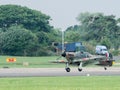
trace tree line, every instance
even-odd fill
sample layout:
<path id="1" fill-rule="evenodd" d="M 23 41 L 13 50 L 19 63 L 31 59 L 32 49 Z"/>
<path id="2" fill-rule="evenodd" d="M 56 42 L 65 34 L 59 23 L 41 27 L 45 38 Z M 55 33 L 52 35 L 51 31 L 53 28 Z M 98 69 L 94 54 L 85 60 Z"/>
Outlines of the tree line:
<path id="1" fill-rule="evenodd" d="M 29 56 L 51 55 L 52 53 L 52 48 L 50 47 L 52 43 L 53 42 L 57 41 L 57 37 L 59 32 L 55 31 L 54 27 L 49 24 L 50 20 L 51 20 L 50 16 L 47 15 L 42 13 L 39 11 L 30 9 L 26 7 L 22 7 L 18 5 L 1 5 L 0 8 L 0 54 L 5 55 L 12 55 Z"/>
<path id="2" fill-rule="evenodd" d="M 76 18 L 80 24 L 78 25 L 71 26 L 67 28 L 66 33 L 66 40 L 73 42 L 74 41 L 82 41 L 88 44 L 90 44 L 94 46 L 96 45 L 103 44 L 101 45 L 105 45 L 109 48 L 107 49 L 112 49 L 119 50 L 120 46 L 120 18 L 116 19 L 117 18 L 113 15 L 105 15 L 102 13 L 92 13 L 87 12 L 79 14 L 77 18 Z"/>
<path id="3" fill-rule="evenodd" d="M 61 30 L 59 29 L 57 29 L 50 25 L 51 17 L 39 11 L 30 9 L 26 7 L 24 7 L 17 5 L 1 5 L 0 8 L 0 54 L 3 55 L 10 55 L 29 56 L 38 56 L 55 55 L 55 50 L 53 46 L 52 48 L 52 42 L 61 42 Z M 120 27 L 118 24 L 120 23 L 120 19 L 116 19 L 115 16 L 111 15 L 105 15 L 101 13 L 90 13 L 86 12 L 88 13 L 81 13 L 77 18 L 78 22 L 80 22 L 80 24 L 79 25 L 69 26 L 65 31 L 65 41 L 68 42 L 81 42 L 88 43 L 91 45 L 103 44 L 107 46 L 109 48 L 115 48 L 117 51 L 120 45 Z"/>

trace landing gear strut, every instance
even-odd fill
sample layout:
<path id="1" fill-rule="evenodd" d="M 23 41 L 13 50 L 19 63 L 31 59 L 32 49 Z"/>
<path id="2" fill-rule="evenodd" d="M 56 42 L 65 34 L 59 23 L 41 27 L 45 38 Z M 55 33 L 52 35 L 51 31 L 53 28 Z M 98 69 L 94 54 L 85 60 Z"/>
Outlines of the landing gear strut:
<path id="1" fill-rule="evenodd" d="M 69 63 L 67 61 L 66 65 L 66 69 L 65 67 L 66 72 L 70 72 Z"/>
<path id="2" fill-rule="evenodd" d="M 71 70 L 69 67 L 69 62 L 66 62 L 66 69 L 65 67 L 66 72 L 70 72 Z M 82 62 L 80 62 L 78 69 L 79 72 L 83 71 L 82 70 Z"/>
<path id="3" fill-rule="evenodd" d="M 81 61 L 78 68 L 78 72 L 79 70 L 81 73 L 82 69 L 82 62 Z"/>

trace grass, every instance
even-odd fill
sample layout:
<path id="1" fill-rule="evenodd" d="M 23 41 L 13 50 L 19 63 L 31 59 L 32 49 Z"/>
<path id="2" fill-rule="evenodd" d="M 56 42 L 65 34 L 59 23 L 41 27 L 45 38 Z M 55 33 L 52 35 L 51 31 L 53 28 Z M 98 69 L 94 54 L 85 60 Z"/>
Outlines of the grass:
<path id="1" fill-rule="evenodd" d="M 6 67 L 13 68 L 53 68 L 57 67 L 58 68 L 65 67 L 65 64 L 55 63 L 51 63 L 49 62 L 55 60 L 59 57 L 58 56 L 54 56 L 40 57 L 25 57 L 11 56 L 0 56 L 0 68 Z M 6 62 L 7 57 L 8 58 L 16 58 L 17 61 L 15 62 L 11 62 L 13 63 L 9 62 Z M 89 64 L 89 65 L 86 66 L 88 67 L 97 67 L 93 64 Z M 118 68 L 119 65 L 115 65 L 115 68 L 117 66 Z M 119 64 L 120 60 L 117 61 Z M 27 62 L 27 66 L 26 64 Z M 74 67 L 73 65 L 72 67 Z"/>
<path id="2" fill-rule="evenodd" d="M 46 68 L 44 67 L 48 68 L 59 67 L 64 67 L 65 65 L 64 64 L 54 63 L 50 63 L 50 61 L 55 60 L 56 60 L 57 56 L 42 57 L 25 57 L 11 56 L 0 56 L 0 68 L 4 67 L 17 68 L 39 68 L 37 67 L 42 68 Z M 16 58 L 16 62 L 7 62 L 6 59 L 9 58 Z M 27 63 L 29 65 L 24 65 L 24 63 Z"/>
<path id="3" fill-rule="evenodd" d="M 84 76 L 78 77 L 80 76 L 75 77 L 76 76 L 72 77 L 32 77 L 14 78 L 0 78 L 0 90 L 120 90 L 120 84 L 119 86 L 120 76 L 98 76 L 94 77 L 92 76 L 86 77 L 88 76 Z M 0 67 L 7 67 L 18 68 L 27 67 L 25 68 L 34 67 L 34 68 L 41 67 L 51 68 L 54 67 L 65 67 L 65 65 L 63 64 L 59 64 L 49 63 L 49 61 L 54 60 L 58 57 L 53 56 L 51 57 L 23 57 L 5 56 L 0 56 Z M 12 58 L 10 57 L 15 58 L 18 60 L 14 63 L 10 63 L 6 62 L 6 58 Z M 28 62 L 29 64 L 28 66 L 24 66 L 23 64 L 24 62 Z"/>
<path id="4" fill-rule="evenodd" d="M 20 78 L 0 78 L 0 90 L 120 90 L 120 84 L 119 86 L 120 76 L 98 76 L 94 77 L 92 76 L 86 77 L 88 76 L 83 76 L 79 77 L 79 76 L 77 77 L 36 77 Z"/>

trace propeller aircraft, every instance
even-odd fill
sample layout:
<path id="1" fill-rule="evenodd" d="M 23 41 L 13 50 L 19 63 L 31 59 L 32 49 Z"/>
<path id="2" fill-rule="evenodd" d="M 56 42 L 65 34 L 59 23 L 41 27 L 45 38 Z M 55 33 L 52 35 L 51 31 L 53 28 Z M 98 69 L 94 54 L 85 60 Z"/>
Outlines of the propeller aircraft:
<path id="1" fill-rule="evenodd" d="M 82 72 L 81 71 L 83 70 L 82 67 L 87 65 L 91 63 L 96 63 L 94 62 L 98 63 L 95 65 L 98 65 L 103 66 L 105 70 L 107 70 L 107 66 L 112 66 L 113 65 L 115 60 L 113 60 L 113 57 L 111 53 L 107 53 L 103 55 L 93 55 L 88 52 L 87 53 L 84 49 L 86 48 L 82 45 L 77 43 L 77 47 L 75 47 L 76 51 L 74 51 L 66 50 L 67 48 L 67 46 L 72 49 L 73 50 L 73 48 L 71 48 L 71 46 L 69 47 L 67 44 L 65 48 L 66 48 L 62 54 L 60 55 L 66 59 L 67 60 L 59 60 L 54 62 L 61 63 L 66 63 L 66 64 L 65 68 L 66 72 L 70 72 L 71 70 L 69 66 L 69 65 L 74 64 L 72 65 L 77 65 L 78 67 L 78 71 Z"/>
<path id="2" fill-rule="evenodd" d="M 97 65 L 104 66 L 104 69 L 107 70 L 107 66 L 111 66 L 113 65 L 115 60 L 113 60 L 113 57 L 111 53 L 108 53 L 108 52 L 103 55 L 93 55 L 88 52 L 86 52 L 85 48 L 82 44 L 81 42 L 71 43 L 69 43 L 65 44 L 64 41 L 64 31 L 62 31 L 62 44 L 57 44 L 57 45 L 56 47 L 61 50 L 62 50 L 62 52 L 61 56 L 65 58 L 67 60 L 61 60 L 63 61 L 59 60 L 53 61 L 51 62 L 58 63 L 66 63 L 66 64 L 65 68 L 66 72 L 70 72 L 71 70 L 69 66 L 71 64 L 72 64 L 78 65 L 78 71 L 82 72 L 80 71 L 82 71 L 82 67 L 87 65 L 91 63 L 97 62 L 99 64 L 95 64 Z"/>
<path id="3" fill-rule="evenodd" d="M 68 72 L 70 72 L 70 69 L 69 64 L 74 64 L 78 65 L 78 71 L 82 71 L 82 67 L 87 65 L 91 63 L 97 62 L 99 63 L 95 65 L 105 66 L 104 67 L 104 69 L 107 70 L 107 66 L 112 66 L 114 62 L 114 61 L 111 54 L 107 53 L 104 55 L 93 55 L 87 52 L 80 51 L 78 52 L 66 52 L 62 53 L 62 56 L 66 58 L 66 63 L 65 61 L 66 65 L 66 68 L 64 69 Z"/>

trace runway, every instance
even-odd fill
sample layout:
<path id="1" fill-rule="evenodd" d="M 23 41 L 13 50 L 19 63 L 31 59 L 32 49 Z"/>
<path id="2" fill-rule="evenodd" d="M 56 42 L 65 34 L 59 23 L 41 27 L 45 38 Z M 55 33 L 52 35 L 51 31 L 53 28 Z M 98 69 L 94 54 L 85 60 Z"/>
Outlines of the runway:
<path id="1" fill-rule="evenodd" d="M 89 68 L 83 68 L 83 71 L 81 72 L 78 71 L 77 68 L 71 68 L 71 72 L 66 72 L 64 68 L 1 68 L 0 71 L 0 77 L 53 77 L 68 76 L 119 76 L 120 74 L 120 68 L 115 67 L 111 67 L 107 69 L 109 70 L 103 70 L 105 69 L 101 67 L 95 68 L 97 67 L 93 68 L 87 67 Z"/>

